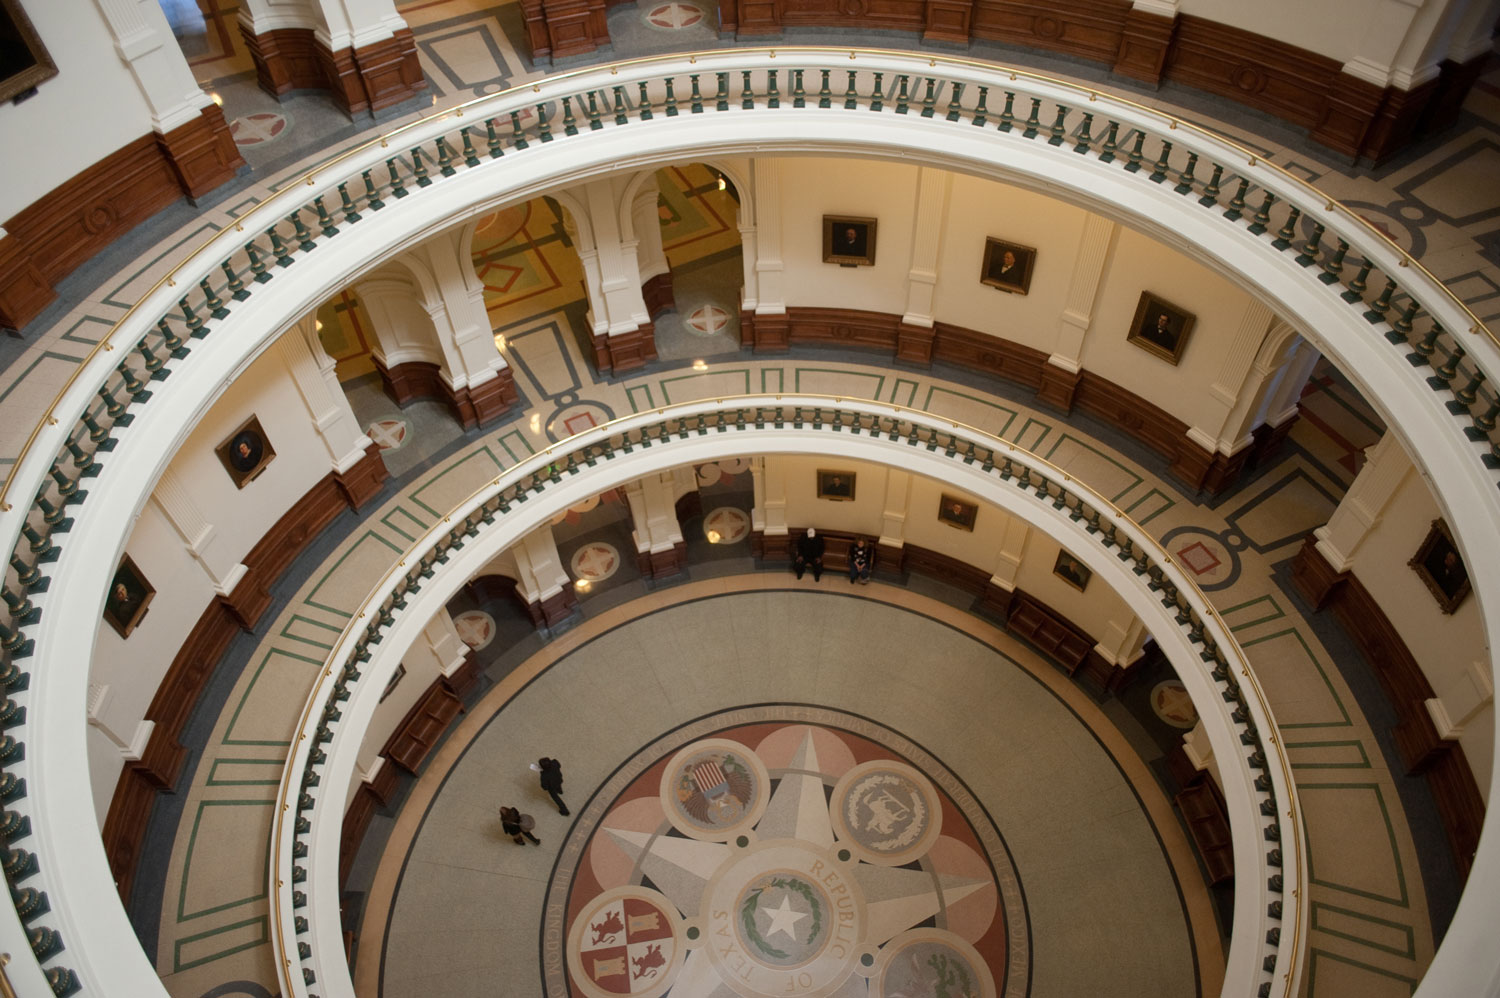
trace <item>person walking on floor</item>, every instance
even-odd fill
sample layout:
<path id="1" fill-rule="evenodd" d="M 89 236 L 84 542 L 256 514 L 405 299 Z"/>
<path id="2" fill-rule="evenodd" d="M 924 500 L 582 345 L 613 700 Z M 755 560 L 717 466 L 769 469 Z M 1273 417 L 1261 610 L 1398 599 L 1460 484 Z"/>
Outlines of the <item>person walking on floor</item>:
<path id="1" fill-rule="evenodd" d="M 814 528 L 809 527 L 804 535 L 796 539 L 793 565 L 796 578 L 801 579 L 805 570 L 810 568 L 815 582 L 819 580 L 823 569 L 823 560 L 826 546 L 824 538 L 817 535 Z"/>
<path id="2" fill-rule="evenodd" d="M 875 559 L 874 546 L 861 536 L 851 548 L 848 555 L 849 578 L 851 585 L 857 581 L 863 584 L 868 584 Z"/>
<path id="3" fill-rule="evenodd" d="M 570 814 L 561 796 L 563 785 L 563 777 L 560 762 L 554 759 L 544 757 L 538 760 L 541 787 L 550 795 L 561 815 L 566 816 Z"/>
<path id="4" fill-rule="evenodd" d="M 530 815 L 520 813 L 516 808 L 502 806 L 499 811 L 504 832 L 511 837 L 516 844 L 523 845 L 529 840 L 533 844 L 540 845 L 540 841 L 531 833 L 534 826 L 534 818 Z"/>

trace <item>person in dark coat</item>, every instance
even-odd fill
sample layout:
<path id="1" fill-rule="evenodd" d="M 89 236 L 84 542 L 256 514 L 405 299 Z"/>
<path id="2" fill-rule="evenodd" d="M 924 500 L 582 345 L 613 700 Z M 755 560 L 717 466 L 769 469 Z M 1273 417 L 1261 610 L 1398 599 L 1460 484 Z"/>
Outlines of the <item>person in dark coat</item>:
<path id="1" fill-rule="evenodd" d="M 566 816 L 570 814 L 561 796 L 563 785 L 563 778 L 560 762 L 554 759 L 544 757 L 538 760 L 541 787 L 548 792 L 558 809 L 560 814 Z"/>
<path id="2" fill-rule="evenodd" d="M 809 527 L 804 535 L 799 537 L 796 542 L 793 565 L 795 574 L 798 579 L 802 578 L 805 570 L 811 569 L 815 581 L 819 581 L 823 567 L 823 559 L 825 551 L 825 539 L 817 535 L 814 528 Z"/>
<path id="3" fill-rule="evenodd" d="M 527 840 L 534 844 L 540 845 L 539 840 L 532 834 L 531 830 L 534 826 L 534 819 L 529 815 L 521 814 L 516 808 L 502 806 L 499 811 L 503 830 L 517 845 L 524 845 Z"/>
<path id="4" fill-rule="evenodd" d="M 860 537 L 850 549 L 848 555 L 849 576 L 851 584 L 858 581 L 862 584 L 868 584 L 875 560 L 875 549 L 865 538 Z"/>

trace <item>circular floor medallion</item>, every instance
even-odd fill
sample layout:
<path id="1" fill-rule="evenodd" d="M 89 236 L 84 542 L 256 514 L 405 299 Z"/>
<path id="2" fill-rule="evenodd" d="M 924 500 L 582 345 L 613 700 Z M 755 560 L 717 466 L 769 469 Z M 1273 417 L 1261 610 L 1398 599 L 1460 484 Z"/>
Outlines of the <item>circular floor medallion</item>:
<path id="1" fill-rule="evenodd" d="M 686 319 L 686 323 L 689 332 L 699 336 L 714 336 L 726 331 L 730 324 L 731 318 L 727 310 L 715 305 L 704 305 L 690 312 Z"/>
<path id="2" fill-rule="evenodd" d="M 928 779 L 912 767 L 896 761 L 882 760 L 858 765 L 845 774 L 834 790 L 830 804 L 836 834 L 843 845 L 868 862 L 884 866 L 902 866 L 927 853 L 941 831 L 941 808 L 937 792 Z"/>
<path id="3" fill-rule="evenodd" d="M 1185 730 L 1194 728 L 1198 721 L 1198 714 L 1185 686 L 1178 680 L 1166 680 L 1157 684 L 1150 693 L 1150 704 L 1157 716 L 1171 726 Z"/>
<path id="4" fill-rule="evenodd" d="M 704 18 L 704 10 L 696 5 L 673 0 L 674 1 L 657 5 L 644 15 L 646 22 L 653 27 L 666 30 L 680 30 L 702 22 Z"/>
<path id="5" fill-rule="evenodd" d="M 961 998 L 996 998 L 995 984 L 988 967 L 973 946 L 953 933 L 933 928 L 918 928 L 899 934 L 882 949 L 877 962 L 870 992 L 871 998 L 901 998 L 944 995 Z"/>
<path id="6" fill-rule="evenodd" d="M 708 739 L 688 746 L 677 753 L 662 774 L 660 792 L 669 822 L 686 836 L 699 840 L 725 841 L 754 826 L 765 810 L 770 784 L 765 766 L 758 757 L 739 742 L 720 739 Z"/>
<path id="7" fill-rule="evenodd" d="M 750 531 L 750 519 L 744 512 L 734 507 L 719 507 L 706 514 L 703 520 L 704 533 L 710 543 L 722 545 L 736 543 L 747 537 Z"/>
<path id="8" fill-rule="evenodd" d="M 366 429 L 366 435 L 383 451 L 399 450 L 406 442 L 410 427 L 406 421 L 394 418 L 388 418 L 372 422 Z"/>
<path id="9" fill-rule="evenodd" d="M 290 125 L 290 119 L 285 115 L 274 112 L 261 112 L 236 118 L 230 124 L 231 137 L 238 147 L 242 148 L 267 144 L 282 136 Z"/>
<path id="10" fill-rule="evenodd" d="M 572 924 L 567 952 L 569 968 L 576 986 L 590 998 L 612 998 L 626 995 L 635 998 L 655 998 L 667 992 L 680 969 L 686 952 L 680 915 L 664 896 L 649 888 L 630 886 L 601 893 Z"/>
<path id="11" fill-rule="evenodd" d="M 460 638 L 467 646 L 474 650 L 480 650 L 492 643 L 496 634 L 496 623 L 492 616 L 485 612 L 476 610 L 463 613 L 453 619 L 454 627 Z"/>
<path id="12" fill-rule="evenodd" d="M 571 559 L 571 568 L 574 578 L 596 583 L 609 579 L 617 572 L 620 564 L 620 556 L 618 550 L 612 545 L 605 542 L 596 541 L 585 544 L 574 553 Z"/>

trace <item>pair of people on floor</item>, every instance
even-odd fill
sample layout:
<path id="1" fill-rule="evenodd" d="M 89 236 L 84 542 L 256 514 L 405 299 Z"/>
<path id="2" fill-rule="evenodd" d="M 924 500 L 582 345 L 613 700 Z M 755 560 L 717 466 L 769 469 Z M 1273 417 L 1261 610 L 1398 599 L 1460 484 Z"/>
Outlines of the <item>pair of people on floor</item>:
<path id="1" fill-rule="evenodd" d="M 567 817 L 570 813 L 562 798 L 563 778 L 560 762 L 549 757 L 541 757 L 531 768 L 539 773 L 540 787 L 548 793 L 561 815 Z M 534 818 L 513 807 L 502 806 L 499 811 L 503 830 L 517 845 L 524 845 L 527 841 L 539 845 L 540 841 L 531 833 L 535 826 Z"/>

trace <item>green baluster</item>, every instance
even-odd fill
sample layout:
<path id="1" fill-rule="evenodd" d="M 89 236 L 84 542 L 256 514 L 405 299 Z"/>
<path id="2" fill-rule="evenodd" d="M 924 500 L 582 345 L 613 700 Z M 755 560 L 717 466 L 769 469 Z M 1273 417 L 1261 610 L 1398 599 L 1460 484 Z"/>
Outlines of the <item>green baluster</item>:
<path id="1" fill-rule="evenodd" d="M 303 222 L 299 211 L 288 216 L 288 220 L 294 224 L 295 237 L 298 241 L 300 249 L 305 252 L 313 250 L 316 246 L 312 239 L 311 234 Z"/>
<path id="2" fill-rule="evenodd" d="M 430 186 L 432 182 L 420 147 L 413 147 L 410 151 L 412 166 L 412 174 L 417 186 L 422 187 Z"/>
<path id="3" fill-rule="evenodd" d="M 1059 104 L 1057 110 L 1054 121 L 1049 130 L 1050 134 L 1048 145 L 1061 146 L 1065 140 L 1066 136 L 1065 118 L 1071 109 L 1064 105 Z"/>
<path id="4" fill-rule="evenodd" d="M 314 200 L 318 216 L 318 223 L 323 236 L 335 236 L 339 231 L 332 218 L 327 212 L 322 195 Z"/>
<path id="5" fill-rule="evenodd" d="M 1173 147 L 1173 143 L 1169 141 L 1163 141 L 1159 157 L 1148 179 L 1156 183 L 1160 183 L 1166 179 L 1169 166 L 1169 160 Z"/>
<path id="6" fill-rule="evenodd" d="M 956 122 L 961 119 L 961 100 L 964 84 L 957 82 L 949 82 L 950 98 L 946 115 L 946 120 Z"/>
<path id="7" fill-rule="evenodd" d="M 875 112 L 883 111 L 884 103 L 883 80 L 884 72 L 875 72 L 873 75 L 873 88 L 871 98 L 868 109 Z"/>
<path id="8" fill-rule="evenodd" d="M 1440 367 L 1435 369 L 1433 375 L 1427 379 L 1428 386 L 1435 390 L 1441 390 L 1448 389 L 1458 372 L 1458 366 L 1465 355 L 1462 345 L 1455 345 L 1454 349 Z"/>
<path id="9" fill-rule="evenodd" d="M 1077 142 L 1074 147 L 1075 153 L 1085 153 L 1090 151 L 1092 147 L 1092 141 L 1091 128 L 1094 115 L 1086 112 L 1083 116 Z"/>
<path id="10" fill-rule="evenodd" d="M 212 317 L 217 318 L 226 318 L 229 313 L 223 302 L 213 291 L 206 277 L 198 282 L 199 286 L 205 297 L 205 307 L 209 310 Z"/>
<path id="11" fill-rule="evenodd" d="M 29 549 L 36 563 L 48 563 L 57 560 L 61 550 L 52 545 L 49 538 L 41 535 L 28 523 L 22 522 L 22 532 L 29 543 Z"/>
<path id="12" fill-rule="evenodd" d="M 1343 266 L 1343 262 L 1349 248 L 1348 241 L 1340 239 L 1334 253 L 1322 266 L 1322 272 L 1318 276 L 1319 281 L 1327 285 L 1331 285 L 1337 282 Z"/>
<path id="13" fill-rule="evenodd" d="M 1465 428 L 1466 435 L 1472 440 L 1480 440 L 1484 438 L 1495 429 L 1497 420 L 1500 416 L 1500 396 L 1496 396 L 1484 413 L 1474 418 L 1475 426 Z M 18 565 L 16 560 L 13 556 L 12 565 Z"/>
<path id="14" fill-rule="evenodd" d="M 10 557 L 10 564 L 16 573 L 18 583 L 30 591 L 44 592 L 48 584 L 48 579 L 44 577 L 36 565 L 28 565 L 22 561 L 18 554 L 12 553 Z"/>
<path id="15" fill-rule="evenodd" d="M 1248 228 L 1249 232 L 1256 235 L 1262 234 L 1267 230 L 1271 209 L 1276 200 L 1275 195 L 1268 191 L 1261 206 L 1252 217 L 1252 223 Z"/>
<path id="16" fill-rule="evenodd" d="M 1041 101 L 1039 98 L 1032 98 L 1032 104 L 1031 109 L 1025 124 L 1025 128 L 1022 133 L 1023 137 L 1030 139 L 1035 137 L 1039 132 L 1040 127 L 1039 116 Z"/>
<path id="17" fill-rule="evenodd" d="M 716 86 L 715 105 L 716 111 L 726 111 L 730 108 L 728 101 L 730 93 L 728 72 L 718 72 L 716 76 Z M 795 73 L 796 85 L 794 106 L 803 107 L 805 95 L 802 89 L 802 78 L 800 70 Z"/>
<path id="18" fill-rule="evenodd" d="M 99 424 L 90 412 L 86 411 L 81 415 L 80 420 L 89 431 L 90 441 L 96 445 L 96 451 L 110 452 L 114 449 L 116 441 L 109 436 L 109 431 Z"/>
<path id="19" fill-rule="evenodd" d="M 767 108 L 778 108 L 780 104 L 778 85 L 778 71 L 773 69 L 768 71 Z"/>
<path id="20" fill-rule="evenodd" d="M 1295 205 L 1289 208 L 1287 220 L 1278 231 L 1276 237 L 1272 242 L 1272 246 L 1278 250 L 1284 250 L 1290 247 L 1296 232 L 1296 228 L 1301 212 Z"/>
<path id="21" fill-rule="evenodd" d="M 1223 214 L 1227 219 L 1234 220 L 1241 218 L 1246 205 L 1246 200 L 1250 183 L 1248 179 L 1242 178 L 1239 182 L 1237 190 Z"/>
<path id="22" fill-rule="evenodd" d="M 743 110 L 753 110 L 755 106 L 754 94 L 752 82 L 752 75 L 750 71 L 742 71 L 742 85 L 740 105 Z"/>
<path id="23" fill-rule="evenodd" d="M 193 310 L 186 297 L 179 300 L 179 308 L 183 311 L 188 329 L 192 338 L 202 338 L 207 332 L 202 321 Z"/>
<path id="24" fill-rule="evenodd" d="M 1477 401 L 1478 391 L 1486 377 L 1483 371 L 1476 370 L 1465 385 L 1456 391 L 1455 396 L 1456 401 L 1447 403 L 1449 410 L 1455 414 L 1462 414 Z"/>
<path id="25" fill-rule="evenodd" d="M 456 169 L 453 165 L 453 155 L 452 151 L 442 136 L 438 136 L 435 141 L 438 154 L 437 163 L 439 174 L 446 177 L 456 174 Z"/>
<path id="26" fill-rule="evenodd" d="M 648 91 L 648 84 L 642 80 L 638 85 L 640 97 L 638 107 L 638 115 L 641 120 L 650 120 L 653 116 L 652 106 Z"/>
<path id="27" fill-rule="evenodd" d="M 1413 352 L 1405 356 L 1412 366 L 1424 366 L 1430 363 L 1430 359 L 1436 351 L 1436 344 L 1442 333 L 1442 326 L 1435 322 L 1425 335 L 1417 343 L 1412 345 Z"/>
<path id="28" fill-rule="evenodd" d="M 221 262 L 221 268 L 227 278 L 227 288 L 234 300 L 242 301 L 251 296 L 229 260 Z"/>
<path id="29" fill-rule="evenodd" d="M 547 115 L 547 107 L 545 103 L 535 105 L 537 124 L 537 133 L 540 142 L 545 143 L 553 140 L 550 120 Z"/>
<path id="30" fill-rule="evenodd" d="M 54 534 L 65 533 L 70 530 L 73 522 L 70 518 L 65 517 L 65 507 L 54 506 L 43 494 L 37 494 L 36 505 L 43 511 L 43 520 Z"/>
<path id="31" fill-rule="evenodd" d="M 572 136 L 578 134 L 578 130 L 575 116 L 572 109 L 571 97 L 568 95 L 563 95 L 561 99 L 563 107 L 564 136 Z"/>
<path id="32" fill-rule="evenodd" d="M 63 473 L 58 464 L 54 462 L 49 470 L 50 475 L 56 484 L 59 496 L 69 503 L 81 502 L 88 492 L 78 489 L 78 480 L 70 479 Z"/>
<path id="33" fill-rule="evenodd" d="M 1179 176 L 1179 182 L 1174 188 L 1174 192 L 1183 195 L 1191 193 L 1195 184 L 1195 170 L 1199 155 L 1195 152 L 1191 152 L 1185 169 Z"/>
<path id="34" fill-rule="evenodd" d="M 998 131 L 1007 132 L 1013 130 L 1014 122 L 1013 104 L 1015 97 L 1015 93 L 1006 91 L 1005 94 L 1005 103 L 1000 118 L 1000 122 L 998 126 Z"/>
<path id="35" fill-rule="evenodd" d="M 125 382 L 125 389 L 132 397 L 133 401 L 143 402 L 150 398 L 151 392 L 147 389 L 146 384 L 139 379 L 127 361 L 122 360 L 116 369 L 121 375 Z"/>
<path id="36" fill-rule="evenodd" d="M 665 115 L 669 117 L 680 115 L 674 89 L 675 77 L 669 76 L 664 79 L 665 89 Z"/>
<path id="37" fill-rule="evenodd" d="M 78 471 L 80 478 L 96 477 L 100 470 L 100 467 L 87 452 L 83 451 L 73 437 L 69 436 L 65 441 L 64 446 L 72 456 L 74 466 Z"/>
<path id="38" fill-rule="evenodd" d="M 340 183 L 337 189 L 340 196 L 340 208 L 345 222 L 352 224 L 358 222 L 362 218 L 348 191 L 348 183 Z"/>
<path id="39" fill-rule="evenodd" d="M 1393 279 L 1388 279 L 1386 285 L 1377 299 L 1370 303 L 1369 307 L 1364 314 L 1365 319 L 1372 323 L 1378 323 L 1383 319 L 1385 314 L 1390 308 L 1390 299 L 1397 286 Z"/>
<path id="40" fill-rule="evenodd" d="M 504 154 L 501 141 L 495 126 L 495 119 L 491 118 L 486 120 L 487 146 L 491 160 L 501 158 Z"/>
<path id="41" fill-rule="evenodd" d="M 165 362 L 150 349 L 147 339 L 143 339 L 137 343 L 136 348 L 143 356 L 146 370 L 153 380 L 160 380 L 166 376 L 165 374 L 158 375 L 163 369 Z"/>
<path id="42" fill-rule="evenodd" d="M 272 243 L 272 253 L 277 265 L 283 267 L 289 267 L 294 263 L 276 229 L 272 227 L 265 231 Z M 190 314 L 188 324 L 190 329 L 194 330 L 194 335 L 197 336 L 197 327 L 194 323 L 194 318 Z"/>
<path id="43" fill-rule="evenodd" d="M 111 419 L 122 425 L 129 425 L 128 422 L 120 423 L 121 420 L 129 420 L 134 419 L 126 412 L 126 407 L 117 400 L 106 384 L 100 386 L 96 393 L 104 401 L 106 408 L 106 413 Z"/>
<path id="44" fill-rule="evenodd" d="M 934 78 L 930 76 L 926 78 L 925 92 L 922 103 L 921 117 L 930 118 L 934 116 L 935 110 L 936 95 L 935 90 L 937 82 Z M 850 72 L 851 86 L 854 74 Z"/>
<path id="45" fill-rule="evenodd" d="M 1500 442 L 1492 442 L 1489 450 L 1486 454 L 1482 455 L 1482 461 L 1486 468 L 1493 470 L 1500 469 Z M 18 657 L 13 654 L 12 657 Z"/>
<path id="46" fill-rule="evenodd" d="M 255 244 L 251 241 L 246 243 L 244 248 L 249 260 L 249 267 L 253 280 L 257 283 L 266 283 L 272 280 L 273 275 L 268 272 L 268 268 L 262 260 Z"/>
<path id="47" fill-rule="evenodd" d="M 13 660 L 29 657 L 34 649 L 34 643 L 25 637 L 19 629 L 13 630 L 5 625 L 0 623 L 0 645 L 9 656 Z M 12 776 L 8 772 L 5 776 Z"/>
<path id="48" fill-rule="evenodd" d="M 1140 171 L 1143 158 L 1143 147 L 1145 136 L 1144 132 L 1138 131 L 1135 134 L 1135 140 L 1132 148 L 1127 155 L 1127 163 L 1124 167 L 1124 171 L 1133 173 Z"/>
<path id="49" fill-rule="evenodd" d="M 403 184 L 396 158 L 392 157 L 386 161 L 389 174 L 389 179 L 392 195 L 398 199 L 403 198 L 409 193 Z"/>
<path id="50" fill-rule="evenodd" d="M 1113 162 L 1116 158 L 1119 123 L 1114 120 L 1110 120 L 1109 125 L 1099 158 L 1100 163 Z"/>
<path id="51" fill-rule="evenodd" d="M 704 110 L 700 88 L 700 74 L 690 74 L 690 114 L 702 114 Z M 774 82 L 774 70 L 773 72 L 773 84 Z M 773 102 L 772 106 L 776 106 Z"/>
<path id="52" fill-rule="evenodd" d="M 384 202 L 379 196 L 377 185 L 373 181 L 371 170 L 366 170 L 362 172 L 367 203 L 371 210 L 379 210 L 384 207 Z"/>
<path id="53" fill-rule="evenodd" d="M 460 133 L 465 165 L 470 168 L 480 166 L 480 161 L 473 143 L 469 125 L 461 129 Z"/>
<path id="54" fill-rule="evenodd" d="M 614 122 L 618 125 L 626 125 L 629 120 L 626 105 L 624 87 L 617 85 L 612 87 L 613 99 Z"/>
<path id="55" fill-rule="evenodd" d="M 166 317 L 158 320 L 157 329 L 162 338 L 167 349 L 172 357 L 178 358 L 186 356 L 188 352 L 182 339 L 177 337 Z"/>
<path id="56" fill-rule="evenodd" d="M 847 84 L 844 96 L 844 108 L 850 110 L 857 109 L 858 105 L 858 96 L 856 88 L 857 73 L 853 69 L 847 72 Z"/>
<path id="57" fill-rule="evenodd" d="M 513 149 L 522 150 L 529 147 L 529 143 L 526 139 L 522 127 L 519 111 L 514 110 L 510 112 L 510 119 L 512 124 L 513 132 L 511 139 Z"/>
<path id="58" fill-rule="evenodd" d="M 1206 207 L 1216 205 L 1221 192 L 1221 181 L 1223 170 L 1221 165 L 1215 164 L 1211 178 L 1204 190 L 1204 194 L 1198 199 L 1198 203 Z"/>
<path id="59" fill-rule="evenodd" d="M 1418 305 L 1415 299 L 1408 298 L 1407 304 L 1393 324 L 1393 328 L 1387 337 L 1393 342 L 1405 342 L 1408 336 L 1413 330 L 1415 316 L 1418 309 Z"/>
<path id="60" fill-rule="evenodd" d="M 1367 287 L 1367 279 L 1373 268 L 1374 264 L 1370 258 L 1366 257 L 1355 278 L 1350 282 L 1346 291 L 1340 294 L 1344 301 L 1352 303 L 1362 300 Z"/>
<path id="61" fill-rule="evenodd" d="M 1322 249 L 1323 235 L 1326 227 L 1320 222 L 1313 222 L 1313 234 L 1308 238 L 1308 242 L 1302 245 L 1302 252 L 1295 259 L 1305 267 L 1311 267 L 1317 260 Z"/>
<path id="62" fill-rule="evenodd" d="M 598 91 L 594 90 L 590 90 L 587 94 L 588 100 L 588 109 L 586 113 L 589 120 L 589 129 L 592 131 L 600 130 L 604 127 L 602 122 L 597 99 Z"/>
<path id="63" fill-rule="evenodd" d="M 988 88 L 981 85 L 978 89 L 978 100 L 971 121 L 972 125 L 983 127 L 987 122 L 987 117 L 988 111 L 987 104 Z"/>

